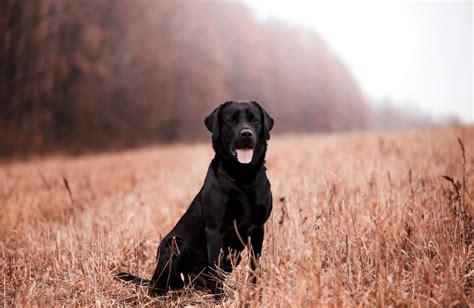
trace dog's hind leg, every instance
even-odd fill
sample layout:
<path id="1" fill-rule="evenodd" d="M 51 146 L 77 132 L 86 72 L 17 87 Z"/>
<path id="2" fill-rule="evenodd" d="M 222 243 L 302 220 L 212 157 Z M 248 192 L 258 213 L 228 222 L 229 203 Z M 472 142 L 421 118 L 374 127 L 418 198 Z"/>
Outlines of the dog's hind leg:
<path id="1" fill-rule="evenodd" d="M 149 295 L 163 295 L 170 289 L 176 289 L 183 288 L 185 283 L 184 279 L 185 275 L 183 272 L 183 264 L 186 252 L 183 246 L 180 242 L 180 237 L 172 237 L 162 242 L 159 248 L 157 263 L 153 276 L 149 284 Z"/>

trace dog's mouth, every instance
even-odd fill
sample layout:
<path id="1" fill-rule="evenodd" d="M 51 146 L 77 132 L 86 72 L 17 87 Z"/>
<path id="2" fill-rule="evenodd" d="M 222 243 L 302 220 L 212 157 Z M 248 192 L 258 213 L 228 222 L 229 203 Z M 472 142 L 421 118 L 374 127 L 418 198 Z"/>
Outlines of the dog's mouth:
<path id="1" fill-rule="evenodd" d="M 252 160 L 253 156 L 253 152 L 254 152 L 253 148 L 239 148 L 241 149 L 233 148 L 232 146 L 231 151 L 232 155 L 237 159 L 239 163 L 244 164 L 249 164 Z"/>

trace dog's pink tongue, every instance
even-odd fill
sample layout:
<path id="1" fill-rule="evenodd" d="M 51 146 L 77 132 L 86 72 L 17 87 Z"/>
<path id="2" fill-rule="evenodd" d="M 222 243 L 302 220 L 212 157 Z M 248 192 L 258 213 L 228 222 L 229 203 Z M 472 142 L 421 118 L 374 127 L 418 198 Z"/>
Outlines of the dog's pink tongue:
<path id="1" fill-rule="evenodd" d="M 239 162 L 243 164 L 247 164 L 251 162 L 253 154 L 253 150 L 251 149 L 236 149 L 237 154 L 237 158 Z"/>

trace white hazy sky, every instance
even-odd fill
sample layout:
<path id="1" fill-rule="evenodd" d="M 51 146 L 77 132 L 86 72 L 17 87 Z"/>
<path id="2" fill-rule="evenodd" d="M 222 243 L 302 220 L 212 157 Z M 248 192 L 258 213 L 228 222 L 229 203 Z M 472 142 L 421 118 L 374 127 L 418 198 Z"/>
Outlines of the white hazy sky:
<path id="1" fill-rule="evenodd" d="M 251 7 L 255 8 L 259 18 L 277 17 L 295 24 L 301 24 L 314 28 L 330 45 L 348 66 L 360 84 L 365 94 L 371 101 L 378 102 L 385 98 L 404 105 L 415 105 L 421 110 L 435 118 L 456 115 L 465 123 L 474 123 L 473 98 L 473 3 L 466 1 L 439 1 L 435 2 L 421 1 L 371 1 L 247 0 Z"/>

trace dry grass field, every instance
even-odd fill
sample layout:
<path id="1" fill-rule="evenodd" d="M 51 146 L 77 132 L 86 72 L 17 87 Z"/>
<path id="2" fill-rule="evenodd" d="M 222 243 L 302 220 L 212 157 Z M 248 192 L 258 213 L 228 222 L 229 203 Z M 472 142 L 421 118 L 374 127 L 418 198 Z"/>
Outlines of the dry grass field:
<path id="1" fill-rule="evenodd" d="M 275 136 L 270 140 L 267 163 L 274 199 L 273 213 L 267 224 L 258 285 L 254 288 L 247 283 L 247 258 L 226 280 L 227 295 L 221 305 L 239 306 L 243 304 L 262 307 L 283 306 L 297 307 L 366 305 L 467 306 L 474 304 L 473 196 L 474 192 L 474 127 L 465 127 L 392 133 L 355 133 L 328 135 Z M 148 298 L 146 289 L 115 281 L 114 274 L 124 270 L 149 278 L 154 269 L 156 249 L 161 236 L 165 235 L 183 213 L 202 184 L 213 152 L 209 143 L 202 144 L 160 146 L 126 152 L 69 157 L 57 156 L 20 162 L 5 162 L 0 165 L 0 200 L 2 207 L 0 218 L 0 305 L 54 304 L 97 305 L 215 304 L 211 295 L 188 287 L 181 292 L 173 292 L 162 298 Z M 465 151 L 461 149 L 458 137 L 462 140 Z"/>

